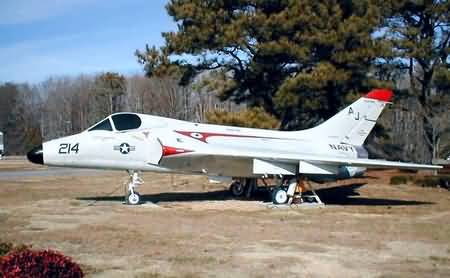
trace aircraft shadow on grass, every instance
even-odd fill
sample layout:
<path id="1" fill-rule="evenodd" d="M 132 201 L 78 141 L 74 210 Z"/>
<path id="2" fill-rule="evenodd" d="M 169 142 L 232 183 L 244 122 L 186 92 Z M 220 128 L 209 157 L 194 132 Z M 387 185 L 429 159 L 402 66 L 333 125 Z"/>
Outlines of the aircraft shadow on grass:
<path id="1" fill-rule="evenodd" d="M 376 198 L 357 197 L 361 195 L 355 190 L 365 185 L 365 183 L 354 183 L 356 184 L 342 185 L 325 188 L 317 189 L 316 192 L 324 203 L 330 205 L 369 206 L 407 206 L 428 205 L 435 204 L 430 202 L 424 202 L 412 200 L 403 200 Z M 206 201 L 220 201 L 236 199 L 226 190 L 216 190 L 218 191 L 202 192 L 171 192 L 152 194 L 141 195 L 142 202 L 151 202 L 155 203 L 164 202 L 183 202 Z M 124 202 L 124 196 L 115 196 L 100 196 L 80 197 L 76 200 L 102 202 Z M 250 199 L 241 199 L 244 200 L 257 200 L 266 202 L 270 202 L 270 194 L 266 191 L 259 191 Z"/>
<path id="2" fill-rule="evenodd" d="M 405 200 L 391 199 L 377 198 L 357 197 L 361 195 L 356 190 L 367 184 L 363 183 L 354 183 L 356 184 L 343 185 L 325 188 L 318 189 L 316 192 L 324 203 L 330 205 L 346 205 L 359 206 L 357 205 L 366 206 L 403 206 L 426 205 L 430 205 L 435 203 L 429 202 L 424 202 L 412 200 Z"/>

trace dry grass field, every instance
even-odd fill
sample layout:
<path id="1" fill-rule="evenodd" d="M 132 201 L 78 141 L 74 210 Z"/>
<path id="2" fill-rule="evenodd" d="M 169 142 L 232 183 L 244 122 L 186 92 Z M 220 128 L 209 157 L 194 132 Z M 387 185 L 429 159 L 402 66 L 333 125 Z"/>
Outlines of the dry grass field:
<path id="1" fill-rule="evenodd" d="M 154 201 L 156 205 L 127 206 L 122 204 L 123 189 L 119 186 L 126 178 L 125 173 L 107 171 L 95 173 L 70 175 L 65 172 L 59 175 L 11 177 L 2 179 L 1 174 L 13 171 L 49 171 L 44 167 L 34 166 L 22 160 L 1 160 L 0 164 L 0 231 L 1 241 L 30 244 L 35 248 L 51 248 L 62 252 L 80 263 L 88 277 L 450 277 L 450 192 L 444 189 L 419 187 L 412 185 L 389 185 L 389 178 L 395 171 L 369 171 L 368 178 L 321 185 L 318 193 L 327 204 L 324 208 L 304 209 L 270 209 L 262 200 L 232 200 L 226 190 L 227 185 L 210 185 L 205 177 L 159 175 L 150 173 L 143 175 L 146 182 L 139 190 L 146 201 Z"/>

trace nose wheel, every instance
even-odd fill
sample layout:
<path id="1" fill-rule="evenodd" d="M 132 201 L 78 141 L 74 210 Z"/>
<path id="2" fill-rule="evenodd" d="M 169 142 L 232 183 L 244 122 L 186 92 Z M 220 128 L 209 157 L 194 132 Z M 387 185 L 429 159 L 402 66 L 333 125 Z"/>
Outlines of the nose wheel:
<path id="1" fill-rule="evenodd" d="M 137 205 L 139 204 L 141 200 L 140 199 L 140 194 L 138 192 L 130 193 L 132 192 L 128 193 L 127 202 L 130 205 Z"/>
<path id="2" fill-rule="evenodd" d="M 127 203 L 130 205 L 136 205 L 140 204 L 141 200 L 141 196 L 138 192 L 130 193 L 132 192 L 128 193 Z"/>
<path id="3" fill-rule="evenodd" d="M 125 198 L 125 202 L 130 205 L 137 205 L 141 203 L 141 197 L 139 193 L 135 190 L 138 186 L 144 183 L 143 179 L 139 176 L 141 172 L 135 171 L 129 171 L 130 180 L 129 181 L 127 188 L 127 192 Z"/>

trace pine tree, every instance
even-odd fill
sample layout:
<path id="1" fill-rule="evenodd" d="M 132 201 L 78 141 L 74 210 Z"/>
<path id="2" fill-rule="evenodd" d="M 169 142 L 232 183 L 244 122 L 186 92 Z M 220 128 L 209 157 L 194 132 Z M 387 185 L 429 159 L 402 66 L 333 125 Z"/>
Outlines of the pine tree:
<path id="1" fill-rule="evenodd" d="M 220 111 L 216 110 L 207 112 L 205 116 L 208 122 L 208 123 L 217 124 L 237 126 L 244 127 L 256 128 L 271 129 L 279 129 L 280 123 L 276 118 L 271 115 L 267 113 L 261 108 L 254 107 L 236 112 Z"/>
<path id="2" fill-rule="evenodd" d="M 379 6 L 372 0 L 349 1 L 339 0 L 322 1 L 312 0 L 223 0 L 216 1 L 200 0 L 171 0 L 166 8 L 169 14 L 178 23 L 178 31 L 163 33 L 165 44 L 161 49 L 147 46 L 146 50 L 136 52 L 139 61 L 143 64 L 148 75 L 180 74 L 181 83 L 185 84 L 193 80 L 198 74 L 207 72 L 202 85 L 210 90 L 216 91 L 221 99 L 247 103 L 251 107 L 263 107 L 265 111 L 279 118 L 283 129 L 305 128 L 325 119 L 334 114 L 355 95 L 375 86 L 385 85 L 369 74 L 374 61 L 388 51 L 383 39 L 376 39 L 372 35 L 383 19 Z"/>
<path id="3" fill-rule="evenodd" d="M 439 155 L 439 150 L 444 138 L 448 138 L 449 129 L 447 128 L 450 117 L 448 113 L 443 112 L 449 109 L 448 102 L 450 83 L 450 61 L 449 57 L 450 47 L 450 2 L 446 0 L 404 0 L 400 1 L 390 1 L 391 13 L 387 20 L 388 36 L 393 46 L 393 55 L 397 60 L 408 72 L 410 89 L 406 97 L 416 99 L 419 107 L 414 112 L 424 128 L 423 138 L 431 156 L 424 160 L 428 162 Z M 448 148 L 448 143 L 443 145 L 443 149 Z"/>
<path id="4" fill-rule="evenodd" d="M 95 87 L 92 92 L 94 99 L 92 110 L 93 114 L 97 115 L 97 120 L 107 116 L 113 113 L 119 112 L 122 104 L 122 97 L 125 93 L 126 89 L 126 80 L 124 76 L 117 73 L 110 72 L 106 72 L 97 76 L 95 79 Z"/>

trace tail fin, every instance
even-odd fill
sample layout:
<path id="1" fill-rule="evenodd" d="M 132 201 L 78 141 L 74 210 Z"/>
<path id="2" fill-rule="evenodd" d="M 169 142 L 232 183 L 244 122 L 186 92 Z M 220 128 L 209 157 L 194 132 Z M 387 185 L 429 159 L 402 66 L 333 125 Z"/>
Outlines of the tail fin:
<path id="1" fill-rule="evenodd" d="M 338 140 L 340 142 L 359 146 L 362 145 L 373 128 L 377 120 L 387 103 L 391 100 L 393 93 L 391 90 L 383 89 L 374 89 L 329 119 L 321 124 L 308 130 L 314 136 L 329 137 L 327 138 Z"/>

